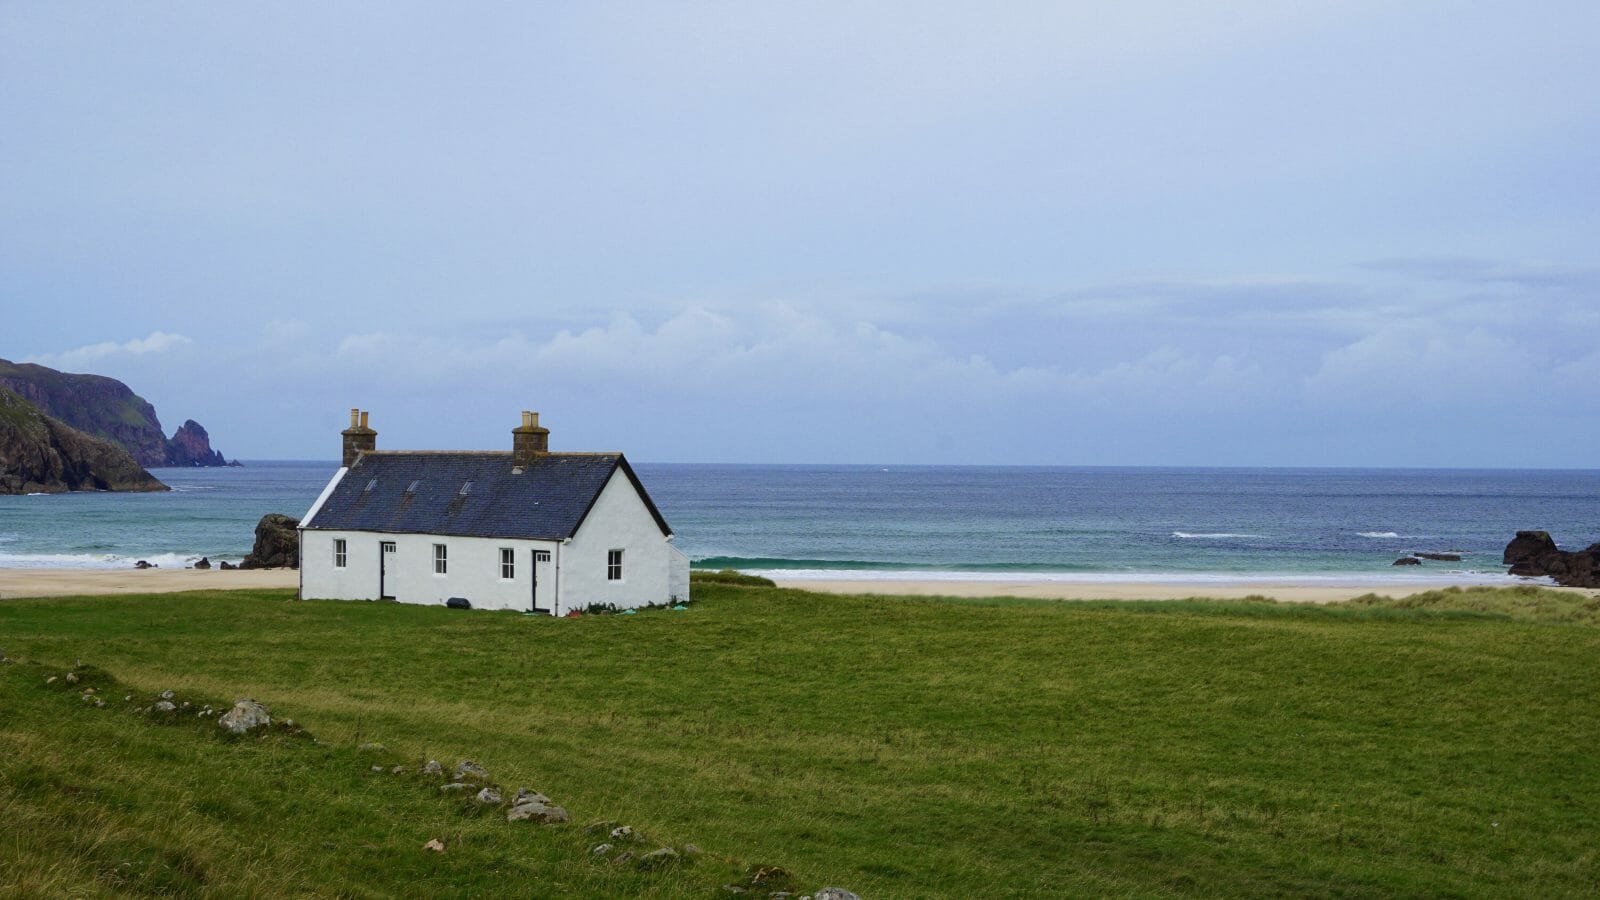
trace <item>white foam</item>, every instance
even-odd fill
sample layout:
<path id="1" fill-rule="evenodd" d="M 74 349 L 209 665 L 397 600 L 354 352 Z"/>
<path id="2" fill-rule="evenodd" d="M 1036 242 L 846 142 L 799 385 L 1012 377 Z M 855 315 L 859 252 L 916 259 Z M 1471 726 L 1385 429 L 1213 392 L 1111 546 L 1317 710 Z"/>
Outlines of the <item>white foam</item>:
<path id="1" fill-rule="evenodd" d="M 1369 532 L 1359 532 L 1358 536 L 1369 538 L 1399 538 L 1402 536 L 1397 533 L 1392 531 L 1380 532 L 1371 531 Z"/>
<path id="2" fill-rule="evenodd" d="M 1263 538 L 1265 535 L 1242 533 L 1191 533 L 1179 531 L 1174 531 L 1170 536 L 1182 539 L 1218 539 L 1241 538 Z"/>
<path id="3" fill-rule="evenodd" d="M 201 558 L 200 554 L 159 553 L 135 556 L 110 553 L 96 554 L 4 553 L 0 553 L 0 567 L 12 568 L 115 569 L 132 568 L 137 561 L 142 559 L 162 568 L 185 568 Z M 214 566 L 222 561 L 222 557 L 211 557 Z"/>

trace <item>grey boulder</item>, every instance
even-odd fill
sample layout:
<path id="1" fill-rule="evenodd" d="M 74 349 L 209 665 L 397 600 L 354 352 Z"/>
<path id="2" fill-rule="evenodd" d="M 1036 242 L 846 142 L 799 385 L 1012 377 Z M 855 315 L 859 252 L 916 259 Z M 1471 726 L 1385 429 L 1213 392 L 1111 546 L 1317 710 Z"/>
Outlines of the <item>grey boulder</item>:
<path id="1" fill-rule="evenodd" d="M 269 710 L 263 705 L 252 699 L 246 698 L 236 701 L 232 709 L 218 718 L 218 726 L 233 734 L 240 735 L 269 727 L 272 721 Z"/>

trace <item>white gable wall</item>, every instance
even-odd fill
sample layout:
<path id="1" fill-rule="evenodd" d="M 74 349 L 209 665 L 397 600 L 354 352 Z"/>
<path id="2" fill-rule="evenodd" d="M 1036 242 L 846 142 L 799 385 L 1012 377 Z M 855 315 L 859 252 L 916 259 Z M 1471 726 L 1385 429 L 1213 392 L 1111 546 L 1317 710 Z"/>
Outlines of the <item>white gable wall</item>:
<path id="1" fill-rule="evenodd" d="M 578 531 L 561 550 L 561 610 L 582 609 L 592 603 L 610 603 L 621 609 L 668 602 L 674 596 L 673 573 L 675 561 L 686 558 L 670 544 L 626 474 L 619 469 L 614 471 Z M 608 552 L 613 549 L 624 550 L 623 580 L 607 581 Z M 688 599 L 685 586 L 678 599 Z"/>

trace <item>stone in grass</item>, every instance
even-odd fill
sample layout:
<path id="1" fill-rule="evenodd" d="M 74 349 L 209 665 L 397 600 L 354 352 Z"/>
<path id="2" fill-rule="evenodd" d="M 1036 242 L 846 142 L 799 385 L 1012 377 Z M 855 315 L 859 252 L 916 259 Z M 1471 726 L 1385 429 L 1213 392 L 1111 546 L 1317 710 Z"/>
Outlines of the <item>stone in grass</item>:
<path id="1" fill-rule="evenodd" d="M 625 851 L 610 861 L 611 866 L 621 866 L 626 864 L 634 858 L 633 851 Z"/>
<path id="2" fill-rule="evenodd" d="M 241 735 L 270 727 L 272 722 L 269 710 L 263 705 L 252 699 L 244 698 L 237 701 L 229 711 L 218 718 L 218 726 L 233 734 Z"/>
<path id="3" fill-rule="evenodd" d="M 458 793 L 469 792 L 476 786 L 471 784 L 459 782 L 454 782 L 440 786 L 441 793 L 449 794 Z"/>
<path id="4" fill-rule="evenodd" d="M 57 676 L 50 676 L 46 678 L 45 682 L 47 685 L 52 684 L 58 680 Z"/>
<path id="5" fill-rule="evenodd" d="M 584 827 L 584 832 L 590 834 L 596 834 L 604 832 L 608 832 L 620 824 L 611 820 L 601 820 L 589 824 Z"/>
<path id="6" fill-rule="evenodd" d="M 704 852 L 697 845 L 690 843 L 683 845 L 681 853 L 686 856 L 697 856 L 702 854 Z"/>
<path id="7" fill-rule="evenodd" d="M 678 862 L 681 858 L 676 851 L 669 847 L 663 847 L 645 854 L 638 860 L 637 867 L 644 871 L 652 871 L 666 868 Z"/>
<path id="8" fill-rule="evenodd" d="M 358 752 L 382 752 L 386 749 L 383 744 L 374 742 L 366 742 L 358 746 Z"/>
<path id="9" fill-rule="evenodd" d="M 422 772 L 425 776 L 436 777 L 443 777 L 443 766 L 436 760 L 428 760 L 423 767 Z"/>
<path id="10" fill-rule="evenodd" d="M 485 768 L 470 760 L 464 760 L 457 765 L 454 776 L 457 781 L 472 779 L 482 781 L 489 780 L 489 774 Z"/>
<path id="11" fill-rule="evenodd" d="M 170 690 L 165 690 L 160 693 L 159 698 L 160 699 L 169 701 L 174 699 L 175 695 L 174 691 Z"/>
<path id="12" fill-rule="evenodd" d="M 382 766 L 378 765 L 374 765 L 370 767 L 370 771 L 374 773 L 381 774 L 384 770 Z"/>
<path id="13" fill-rule="evenodd" d="M 445 852 L 445 845 L 436 838 L 423 845 L 423 849 L 425 849 L 440 853 Z"/>
<path id="14" fill-rule="evenodd" d="M 176 711 L 176 705 L 168 700 L 159 700 L 152 708 L 157 712 L 167 713 Z"/>
<path id="15" fill-rule="evenodd" d="M 590 848 L 590 853 L 594 855 L 601 856 L 606 855 L 613 848 L 613 844 L 604 842 L 595 845 Z"/>
<path id="16" fill-rule="evenodd" d="M 570 821 L 570 817 L 565 809 L 530 796 L 514 803 L 507 815 L 507 822 L 529 821 L 541 824 L 561 824 Z"/>
<path id="17" fill-rule="evenodd" d="M 861 898 L 855 893 L 840 887 L 825 887 L 813 894 L 813 900 L 861 900 Z"/>
<path id="18" fill-rule="evenodd" d="M 503 802 L 503 798 L 500 792 L 492 787 L 485 787 L 477 793 L 475 798 L 478 803 L 484 805 L 498 805 Z"/>
<path id="19" fill-rule="evenodd" d="M 391 770 L 390 774 L 397 776 L 404 774 L 405 770 L 403 766 L 399 765 L 395 765 Z"/>
<path id="20" fill-rule="evenodd" d="M 65 681 L 70 684 L 76 684 L 79 680 L 77 674 L 69 672 L 65 677 Z"/>
<path id="21" fill-rule="evenodd" d="M 628 840 L 632 838 L 633 832 L 632 826 L 622 825 L 610 831 L 610 836 L 616 840 Z"/>

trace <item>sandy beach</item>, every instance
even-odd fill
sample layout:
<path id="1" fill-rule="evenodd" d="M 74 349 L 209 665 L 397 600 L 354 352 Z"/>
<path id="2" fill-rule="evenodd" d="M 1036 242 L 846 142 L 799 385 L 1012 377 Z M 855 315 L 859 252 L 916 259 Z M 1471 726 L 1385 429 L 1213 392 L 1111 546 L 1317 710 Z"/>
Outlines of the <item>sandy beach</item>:
<path id="1" fill-rule="evenodd" d="M 1350 580 L 1315 584 L 1256 582 L 1160 582 L 1017 582 L 934 580 L 844 580 L 778 579 L 780 586 L 831 593 L 974 597 L 999 596 L 1064 600 L 1170 600 L 1201 597 L 1220 599 L 1235 599 L 1256 595 L 1293 603 L 1327 603 L 1345 601 L 1371 592 L 1397 598 L 1449 586 L 1441 583 L 1397 584 L 1393 582 Z"/>
<path id="2" fill-rule="evenodd" d="M 180 591 L 249 588 L 298 588 L 299 576 L 297 570 L 279 569 L 235 570 L 201 570 L 168 568 L 134 569 L 0 568 L 0 600 L 28 597 L 160 593 Z"/>

